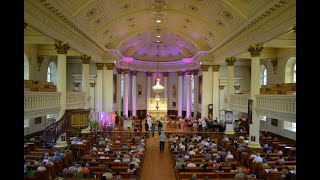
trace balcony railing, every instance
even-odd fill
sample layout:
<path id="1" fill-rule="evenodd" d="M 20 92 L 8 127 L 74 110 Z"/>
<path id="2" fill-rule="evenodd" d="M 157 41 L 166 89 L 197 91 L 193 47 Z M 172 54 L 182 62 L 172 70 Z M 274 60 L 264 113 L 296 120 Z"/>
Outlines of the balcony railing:
<path id="1" fill-rule="evenodd" d="M 256 109 L 259 115 L 264 115 L 268 117 L 278 119 L 295 122 L 296 120 L 296 95 L 269 95 L 265 94 L 263 95 L 256 95 L 257 102 L 257 106 Z"/>
<path id="2" fill-rule="evenodd" d="M 67 92 L 67 109 L 73 109 L 84 108 L 86 100 L 85 97 L 86 93 L 84 92 Z"/>
<path id="3" fill-rule="evenodd" d="M 248 94 L 233 94 L 231 97 L 231 108 L 234 110 L 247 113 L 248 111 L 248 100 L 250 97 L 250 95 Z"/>
<path id="4" fill-rule="evenodd" d="M 59 113 L 60 107 L 60 99 L 61 93 L 59 92 L 25 92 L 24 95 L 24 117 L 25 119 L 29 119 L 47 115 L 48 114 L 55 114 Z"/>

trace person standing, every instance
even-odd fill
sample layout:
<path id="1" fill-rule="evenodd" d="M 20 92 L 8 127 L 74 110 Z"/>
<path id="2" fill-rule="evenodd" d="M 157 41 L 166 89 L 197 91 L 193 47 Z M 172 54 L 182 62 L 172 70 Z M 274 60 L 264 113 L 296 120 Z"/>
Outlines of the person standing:
<path id="1" fill-rule="evenodd" d="M 163 126 L 161 122 L 162 121 L 159 121 L 158 125 L 158 129 L 159 137 L 161 135 L 161 131 Z"/>
<path id="2" fill-rule="evenodd" d="M 163 131 L 159 137 L 160 141 L 160 152 L 163 152 L 165 144 L 165 139 L 167 138 L 165 134 L 164 133 Z"/>
<path id="3" fill-rule="evenodd" d="M 155 128 L 155 126 L 153 124 L 151 128 L 152 138 L 154 138 Z"/>

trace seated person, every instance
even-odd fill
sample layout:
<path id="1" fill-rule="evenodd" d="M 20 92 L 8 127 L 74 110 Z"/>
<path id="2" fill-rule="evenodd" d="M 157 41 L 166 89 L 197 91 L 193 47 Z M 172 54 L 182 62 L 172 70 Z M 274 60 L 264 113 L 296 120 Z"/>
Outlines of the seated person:
<path id="1" fill-rule="evenodd" d="M 222 169 L 222 165 L 220 165 L 217 170 L 214 171 L 217 172 L 224 172 L 223 167 Z"/>
<path id="2" fill-rule="evenodd" d="M 62 160 L 58 152 L 59 151 L 55 151 L 54 156 L 52 158 L 53 161 L 58 161 L 62 162 Z"/>
<path id="3" fill-rule="evenodd" d="M 238 169 L 237 169 L 235 164 L 232 164 L 230 172 L 238 172 Z"/>
<path id="4" fill-rule="evenodd" d="M 138 174 L 137 170 L 134 170 L 132 175 L 129 176 L 129 178 L 138 178 Z"/>
<path id="5" fill-rule="evenodd" d="M 134 164 L 130 164 L 128 170 L 127 168 L 127 172 L 134 172 L 136 170 Z"/>
<path id="6" fill-rule="evenodd" d="M 44 167 L 44 163 L 42 161 L 39 166 L 38 168 L 37 166 L 37 170 L 46 170 L 46 167 Z"/>
<path id="7" fill-rule="evenodd" d="M 36 158 L 35 163 L 34 161 L 34 165 L 37 167 L 40 166 L 40 158 Z"/>
<path id="8" fill-rule="evenodd" d="M 242 168 L 239 168 L 238 172 L 239 171 L 237 174 L 235 174 L 234 178 L 244 178 L 245 174 L 243 173 Z"/>

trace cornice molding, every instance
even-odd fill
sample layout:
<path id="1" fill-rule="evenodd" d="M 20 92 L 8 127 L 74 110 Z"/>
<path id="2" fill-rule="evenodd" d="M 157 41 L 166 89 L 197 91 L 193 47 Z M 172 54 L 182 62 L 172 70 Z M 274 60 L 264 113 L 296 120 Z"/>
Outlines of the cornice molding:
<path id="1" fill-rule="evenodd" d="M 296 5 L 294 0 L 279 0 L 271 6 L 267 7 L 255 16 L 252 19 L 252 20 L 245 24 L 237 31 L 224 41 L 218 44 L 209 51 L 209 53 L 215 52 L 215 59 L 220 61 L 215 63 L 222 63 L 225 57 L 237 55 L 246 51 L 247 47 L 253 44 L 265 42 L 277 37 L 291 29 L 295 22 L 296 18 Z"/>
<path id="2" fill-rule="evenodd" d="M 95 61 L 100 62 L 101 58 L 105 51 L 105 50 L 96 44 L 92 39 L 83 37 L 81 33 L 76 30 L 77 27 L 70 21 L 73 24 L 68 24 L 68 19 L 49 3 L 45 0 L 32 1 L 30 0 L 25 0 L 24 13 L 24 17 L 28 22 L 28 26 L 32 27 L 36 27 L 38 31 L 54 39 L 61 40 L 69 43 L 72 48 L 84 54 L 88 54 L 92 55 Z M 71 28 L 65 28 L 66 25 Z"/>

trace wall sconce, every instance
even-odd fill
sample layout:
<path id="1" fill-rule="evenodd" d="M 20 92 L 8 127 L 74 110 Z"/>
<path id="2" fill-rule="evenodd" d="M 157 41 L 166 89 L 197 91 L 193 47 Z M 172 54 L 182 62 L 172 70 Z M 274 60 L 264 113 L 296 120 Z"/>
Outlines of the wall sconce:
<path id="1" fill-rule="evenodd" d="M 273 66 L 274 74 L 276 74 L 277 68 L 277 64 L 278 58 L 277 57 L 272 59 L 271 58 L 271 62 Z"/>
<path id="2" fill-rule="evenodd" d="M 40 71 L 42 62 L 43 62 L 44 56 L 38 56 L 37 63 L 38 67 L 38 71 Z"/>

